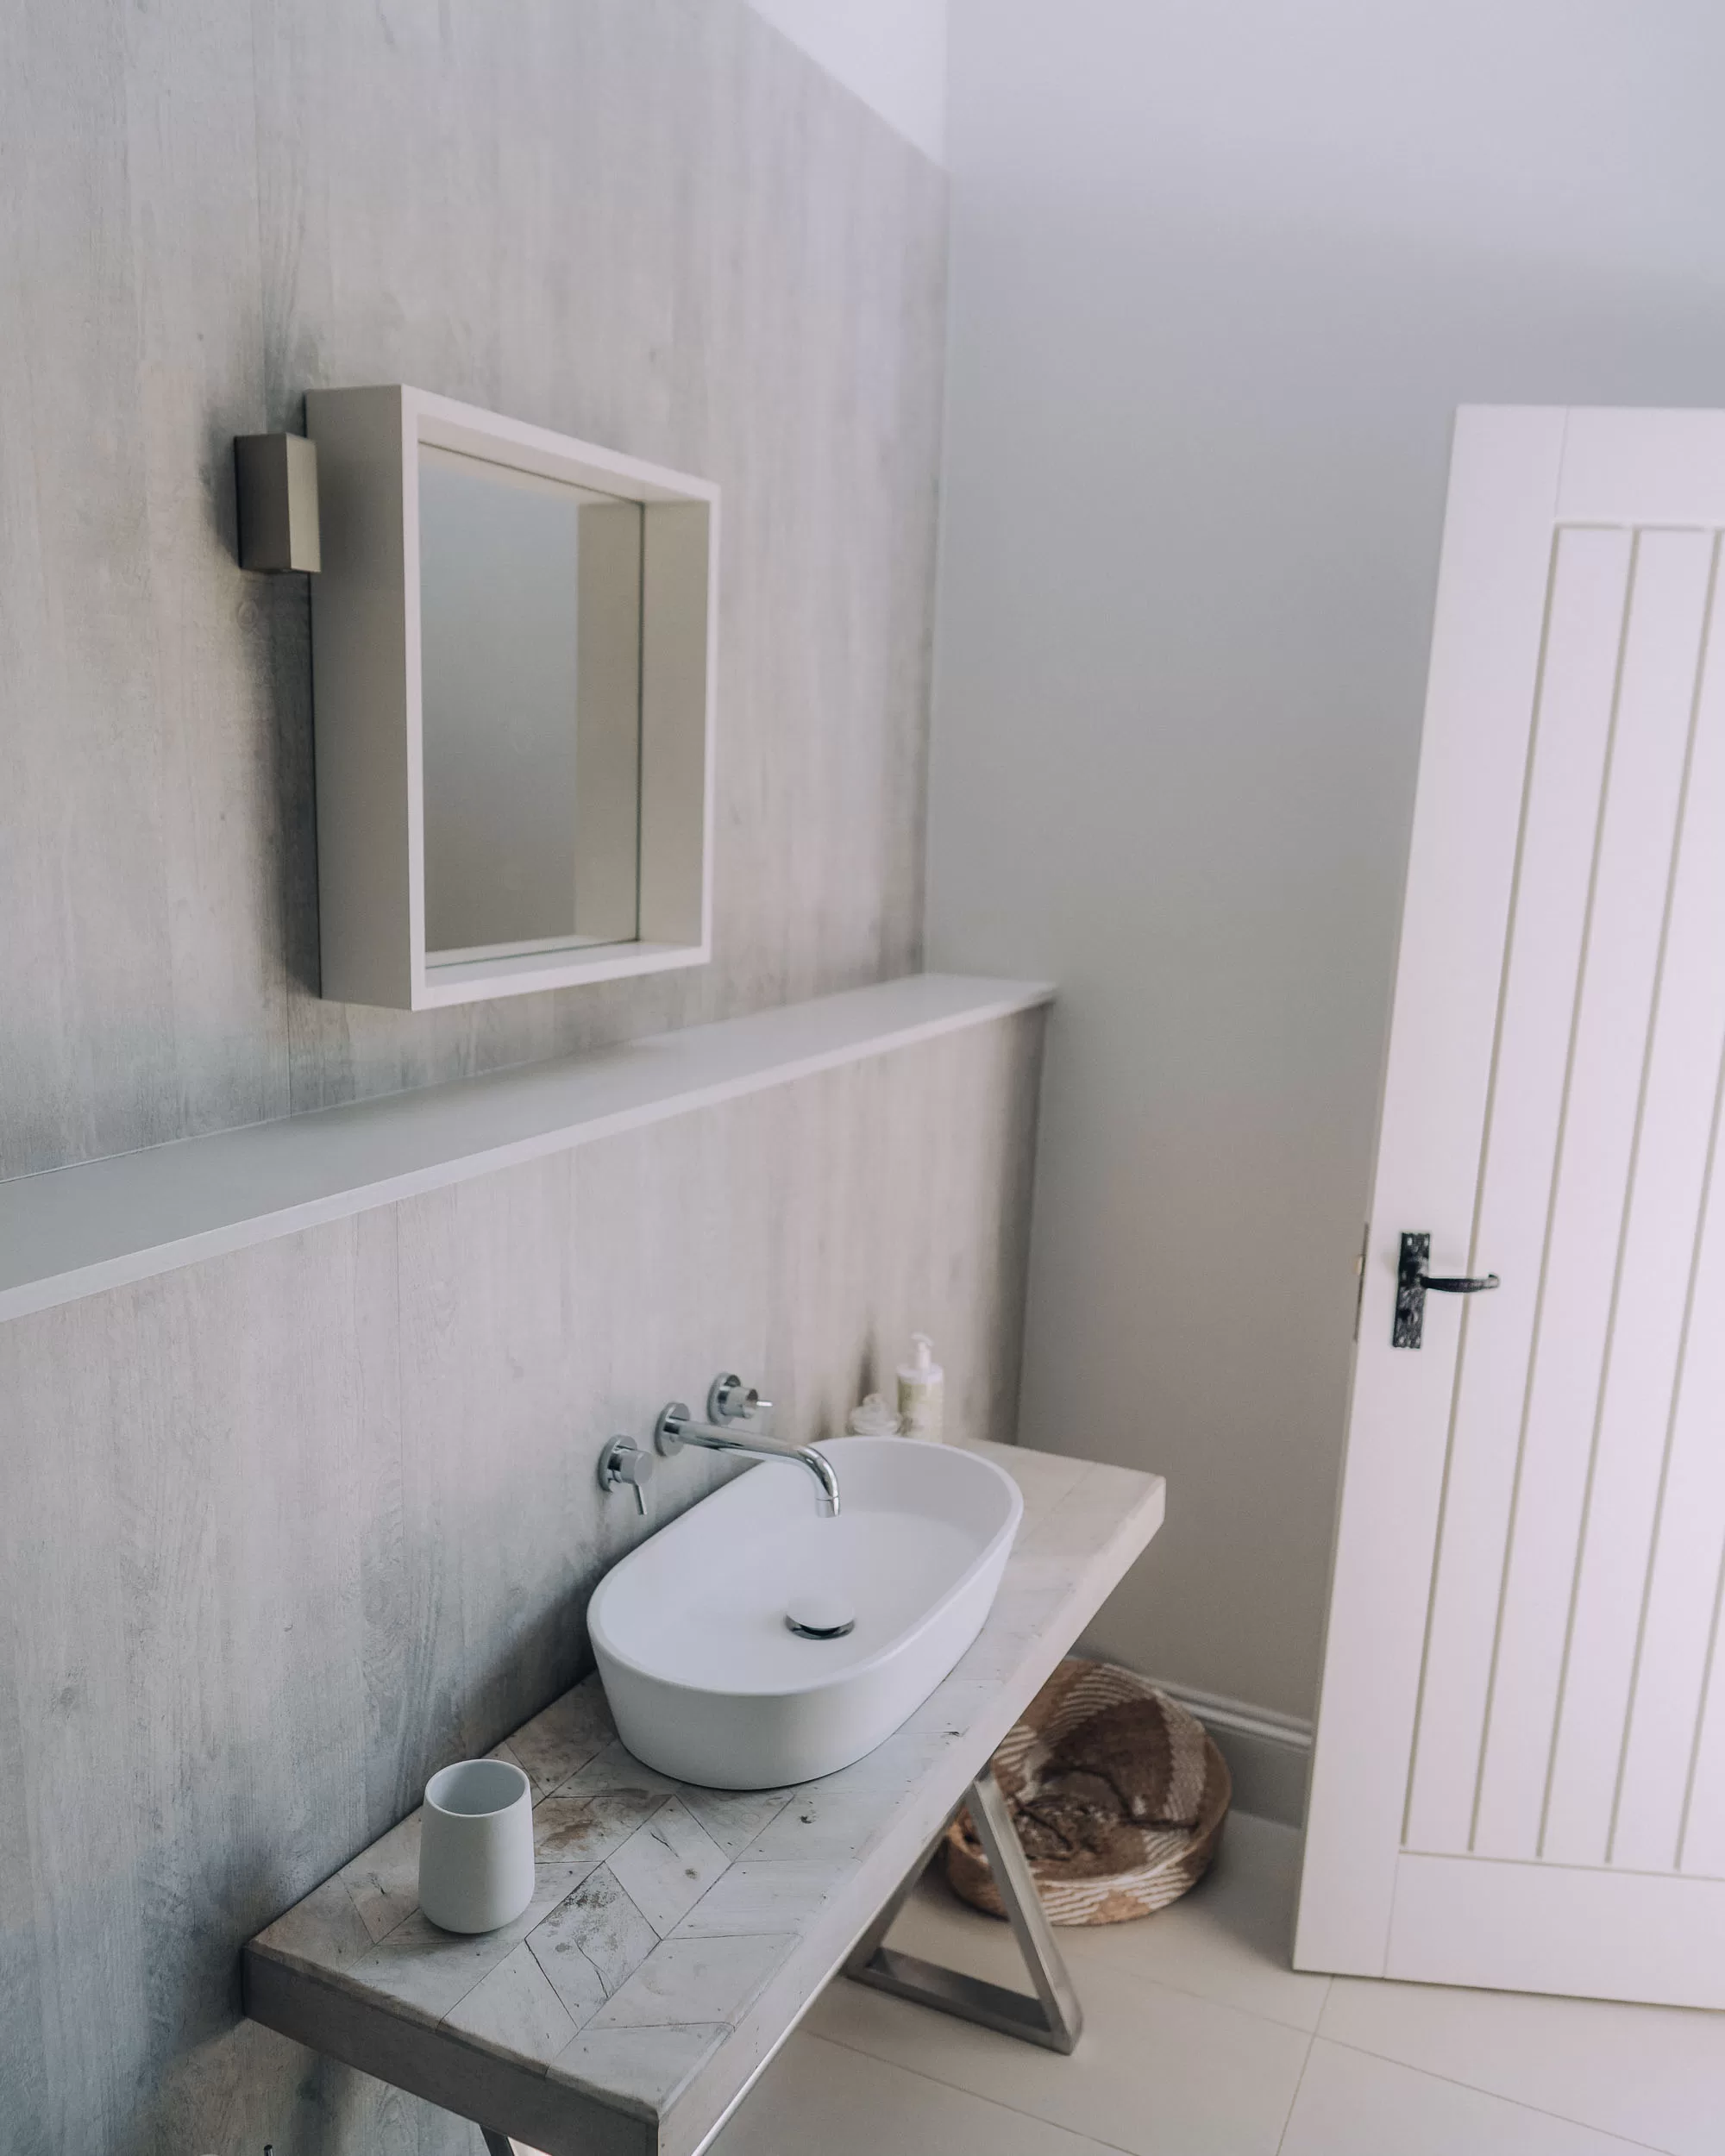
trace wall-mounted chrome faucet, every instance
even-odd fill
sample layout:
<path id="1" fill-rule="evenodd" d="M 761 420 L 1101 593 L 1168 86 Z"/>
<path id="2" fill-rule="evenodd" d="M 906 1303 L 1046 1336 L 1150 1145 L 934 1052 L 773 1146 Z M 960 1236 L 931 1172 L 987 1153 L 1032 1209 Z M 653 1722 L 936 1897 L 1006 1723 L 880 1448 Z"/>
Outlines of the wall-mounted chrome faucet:
<path id="1" fill-rule="evenodd" d="M 830 1463 L 814 1448 L 775 1437 L 764 1428 L 763 1420 L 772 1406 L 733 1373 L 721 1373 L 708 1389 L 706 1421 L 695 1420 L 685 1403 L 673 1402 L 664 1409 L 655 1429 L 658 1452 L 673 1457 L 686 1444 L 764 1458 L 793 1460 L 803 1464 L 814 1477 L 818 1487 L 818 1509 L 822 1517 L 837 1517 L 841 1507 L 837 1477 Z"/>

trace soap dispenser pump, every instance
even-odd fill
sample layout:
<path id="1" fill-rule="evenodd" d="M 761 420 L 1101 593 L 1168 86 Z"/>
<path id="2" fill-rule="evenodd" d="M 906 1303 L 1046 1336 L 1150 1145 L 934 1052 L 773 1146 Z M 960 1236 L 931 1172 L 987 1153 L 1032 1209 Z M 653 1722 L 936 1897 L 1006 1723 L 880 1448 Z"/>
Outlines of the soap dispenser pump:
<path id="1" fill-rule="evenodd" d="M 898 1402 L 900 1429 L 906 1435 L 940 1440 L 944 1434 L 944 1371 L 932 1359 L 932 1341 L 928 1335 L 919 1332 L 912 1334 L 913 1359 L 898 1370 Z"/>

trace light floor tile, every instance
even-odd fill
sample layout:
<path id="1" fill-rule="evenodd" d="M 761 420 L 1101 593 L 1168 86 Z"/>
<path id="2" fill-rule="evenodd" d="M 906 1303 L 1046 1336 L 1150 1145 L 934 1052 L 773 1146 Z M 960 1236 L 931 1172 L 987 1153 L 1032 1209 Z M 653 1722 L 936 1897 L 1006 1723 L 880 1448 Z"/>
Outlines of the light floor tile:
<path id="1" fill-rule="evenodd" d="M 1643 2156 L 1644 2147 L 1320 2038 L 1314 2044 L 1279 2156 Z"/>
<path id="2" fill-rule="evenodd" d="M 1679 2156 L 1719 2156 L 1725 2145 L 1725 2014 L 1496 1991 L 1335 1978 L 1319 2023 L 1323 2036 Z"/>
<path id="3" fill-rule="evenodd" d="M 1087 1976 L 1117 1971 L 1148 1977 L 1309 2032 L 1316 2028 L 1331 1978 L 1293 1971 L 1290 1962 L 1301 1839 L 1295 1828 L 1236 1812 L 1227 1822 L 1221 1851 L 1209 1874 L 1188 1896 L 1146 1921 L 1085 1929 L 1078 1952 Z"/>
<path id="4" fill-rule="evenodd" d="M 712 2147 L 711 2156 L 1102 2156 L 1101 2145 L 1052 2125 L 810 2034 L 794 2034 Z"/>
<path id="5" fill-rule="evenodd" d="M 1120 2149 L 1138 2156 L 1722 2156 L 1725 2137 L 1725 2015 L 1295 1975 L 1286 1967 L 1297 1853 L 1292 1831 L 1236 1814 L 1223 1858 L 1208 1881 L 1175 1908 L 1144 1922 L 1058 1934 L 1088 2015 L 1085 2039 L 1067 2060 L 836 1979 L 717 2146 L 719 2156 L 1081 2156 Z M 969 1909 L 932 1877 L 913 1896 L 892 1935 L 896 1946 L 1028 1990 L 1008 1927 Z"/>
<path id="6" fill-rule="evenodd" d="M 1331 1978 L 1294 1971 L 1289 1965 L 1298 1858 L 1298 1835 L 1295 1829 L 1238 1814 L 1228 1822 L 1223 1850 L 1210 1874 L 1189 1896 L 1151 1917 L 1108 1926 L 1059 1927 L 1056 1938 L 1082 1999 L 1120 1977 L 1148 1979 L 1310 2032 L 1316 2028 Z M 893 1945 L 1024 1990 L 1030 1989 L 1008 1927 L 962 1903 L 945 1884 L 937 1864 L 926 1877 L 893 1929 Z"/>
<path id="7" fill-rule="evenodd" d="M 1086 2027 L 1077 2051 L 1069 2059 L 838 1978 L 821 1995 L 808 2019 L 810 2031 L 1138 2156 L 1272 2156 L 1288 2116 L 1310 2039 L 1303 2033 L 1165 1986 L 1118 1977 L 1082 1987 Z"/>

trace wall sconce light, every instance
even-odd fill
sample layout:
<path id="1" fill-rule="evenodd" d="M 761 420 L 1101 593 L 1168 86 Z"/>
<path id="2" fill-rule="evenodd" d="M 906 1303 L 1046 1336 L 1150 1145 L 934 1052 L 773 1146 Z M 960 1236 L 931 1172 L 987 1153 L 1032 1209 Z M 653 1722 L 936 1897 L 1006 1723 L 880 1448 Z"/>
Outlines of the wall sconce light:
<path id="1" fill-rule="evenodd" d="M 315 442 L 302 436 L 276 432 L 235 438 L 239 566 L 247 571 L 317 573 L 321 567 L 317 454 Z"/>

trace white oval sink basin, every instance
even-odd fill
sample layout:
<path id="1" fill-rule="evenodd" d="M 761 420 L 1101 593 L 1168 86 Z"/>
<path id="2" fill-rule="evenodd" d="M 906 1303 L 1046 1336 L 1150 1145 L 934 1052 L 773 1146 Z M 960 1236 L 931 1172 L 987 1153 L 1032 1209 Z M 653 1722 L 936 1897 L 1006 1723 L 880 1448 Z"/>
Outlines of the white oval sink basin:
<path id="1" fill-rule="evenodd" d="M 829 1775 L 874 1749 L 929 1695 L 976 1637 L 991 1608 L 1023 1510 L 1019 1488 L 997 1465 L 975 1454 L 917 1439 L 851 1436 L 821 1445 L 842 1487 L 839 1517 L 819 1517 L 813 1477 L 794 1462 L 762 1461 L 638 1546 L 602 1580 L 589 1605 L 589 1628 L 603 1684 L 623 1742 L 643 1763 L 689 1783 L 725 1789 L 765 1789 Z M 791 1608 L 855 1616 L 854 1627 L 839 1637 L 800 1637 L 786 1621 Z"/>

